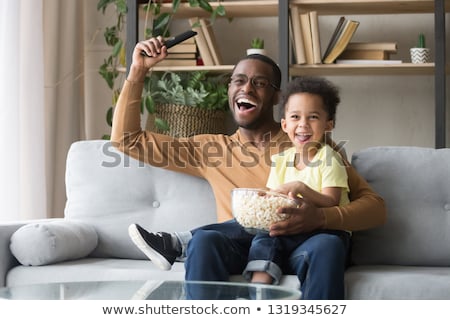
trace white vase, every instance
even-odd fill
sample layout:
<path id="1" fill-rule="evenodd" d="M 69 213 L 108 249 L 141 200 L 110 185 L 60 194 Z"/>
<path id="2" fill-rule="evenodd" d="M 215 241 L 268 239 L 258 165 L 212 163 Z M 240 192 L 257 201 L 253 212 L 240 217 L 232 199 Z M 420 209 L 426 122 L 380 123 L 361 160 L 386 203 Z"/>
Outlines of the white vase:
<path id="1" fill-rule="evenodd" d="M 256 54 L 266 55 L 266 53 L 265 49 L 250 48 L 248 49 L 247 50 L 247 55 Z"/>
<path id="2" fill-rule="evenodd" d="M 431 50 L 428 48 L 410 48 L 411 62 L 415 64 L 426 63 L 430 61 L 431 54 Z"/>

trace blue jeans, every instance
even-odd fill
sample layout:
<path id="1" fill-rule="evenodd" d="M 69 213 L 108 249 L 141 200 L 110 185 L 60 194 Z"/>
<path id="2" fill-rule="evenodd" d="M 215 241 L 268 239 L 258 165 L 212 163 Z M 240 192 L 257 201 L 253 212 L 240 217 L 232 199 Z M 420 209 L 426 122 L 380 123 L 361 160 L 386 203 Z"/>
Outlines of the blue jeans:
<path id="1" fill-rule="evenodd" d="M 245 278 L 250 281 L 254 271 L 260 271 L 268 273 L 273 278 L 273 284 L 278 284 L 282 276 L 284 267 L 286 264 L 291 253 L 303 242 L 310 237 L 310 234 L 300 234 L 289 236 L 270 237 L 268 233 L 257 233 L 253 239 L 249 250 L 248 263 L 243 273 Z"/>
<path id="2" fill-rule="evenodd" d="M 346 231 L 322 230 L 313 233 L 290 254 L 287 264 L 283 268 L 283 274 L 295 274 L 301 282 L 302 299 L 344 299 L 345 295 L 344 284 L 344 275 L 350 244 L 350 236 Z M 247 259 L 251 242 L 244 237 L 240 239 L 232 238 L 224 233 L 213 228 L 205 230 L 201 228 L 195 230 L 187 248 L 187 258 L 185 262 L 186 280 L 209 281 L 228 281 L 231 274 L 241 274 L 247 265 Z"/>

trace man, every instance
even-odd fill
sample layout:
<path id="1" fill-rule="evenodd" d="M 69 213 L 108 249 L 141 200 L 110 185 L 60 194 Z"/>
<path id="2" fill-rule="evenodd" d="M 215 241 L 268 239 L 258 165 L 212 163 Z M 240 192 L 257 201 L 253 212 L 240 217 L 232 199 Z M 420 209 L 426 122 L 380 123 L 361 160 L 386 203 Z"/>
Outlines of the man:
<path id="1" fill-rule="evenodd" d="M 230 195 L 231 189 L 238 187 L 258 188 L 265 185 L 270 167 L 270 156 L 292 146 L 291 142 L 273 117 L 273 107 L 279 100 L 281 75 L 278 66 L 268 57 L 257 55 L 248 56 L 238 62 L 233 70 L 228 92 L 230 109 L 239 128 L 234 135 L 201 135 L 188 138 L 176 138 L 144 131 L 140 128 L 140 102 L 144 79 L 149 69 L 168 55 L 161 37 L 139 42 L 134 49 L 132 63 L 115 110 L 111 139 L 118 148 L 131 156 L 154 165 L 165 164 L 164 168 L 205 178 L 211 185 L 216 199 L 218 223 L 232 219 Z M 349 232 L 375 227 L 384 223 L 386 214 L 383 200 L 373 192 L 367 183 L 349 165 L 348 170 L 351 203 L 343 207 L 318 208 L 306 201 L 300 201 L 299 208 L 285 209 L 283 213 L 290 214 L 290 219 L 272 225 L 270 235 L 275 236 L 299 233 L 311 233 L 311 237 L 296 249 L 290 257 L 289 266 L 284 272 L 298 275 L 304 299 L 344 299 L 344 272 L 349 250 Z M 240 242 L 240 235 L 232 236 L 214 228 L 199 228 L 184 240 L 188 243 L 186 266 L 186 280 L 227 280 L 230 274 L 241 273 L 246 264 L 245 253 L 247 240 Z M 135 225 L 130 227 L 133 235 L 139 238 L 144 252 L 152 257 L 159 255 L 161 261 L 172 264 L 175 256 L 181 253 L 179 239 L 167 234 L 151 234 Z M 213 146 L 217 152 L 212 160 L 206 150 Z M 152 240 L 167 247 L 157 250 L 151 245 Z M 167 260 L 165 250 L 170 253 Z M 148 57 L 141 55 L 143 50 Z M 221 225 L 226 229 L 227 223 Z"/>

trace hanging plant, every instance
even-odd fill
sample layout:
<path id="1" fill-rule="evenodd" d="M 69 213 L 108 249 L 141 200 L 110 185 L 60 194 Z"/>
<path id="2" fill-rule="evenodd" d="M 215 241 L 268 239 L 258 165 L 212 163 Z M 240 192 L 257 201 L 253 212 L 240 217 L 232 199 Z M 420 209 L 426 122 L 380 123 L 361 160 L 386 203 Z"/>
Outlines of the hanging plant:
<path id="1" fill-rule="evenodd" d="M 106 121 L 109 126 L 112 126 L 112 122 L 113 110 L 116 104 L 121 89 L 119 86 L 123 81 L 117 81 L 121 74 L 118 70 L 119 66 L 126 67 L 125 48 L 123 38 L 123 29 L 125 25 L 126 15 L 128 10 L 126 0 L 99 0 L 96 8 L 104 14 L 107 8 L 112 5 L 115 9 L 116 19 L 114 25 L 105 28 L 104 35 L 105 41 L 111 48 L 111 53 L 104 61 L 99 69 L 99 73 L 112 91 L 112 103 L 107 112 L 106 117 Z M 150 0 L 143 6 L 146 13 L 144 32 L 144 37 L 148 38 L 160 35 L 164 37 L 170 36 L 170 24 L 174 14 L 179 10 L 181 0 L 171 0 L 171 11 L 167 12 L 161 13 L 161 5 L 167 1 L 160 0 Z M 218 5 L 214 10 L 208 0 L 190 0 L 188 2 L 190 7 L 198 7 L 210 13 L 210 21 L 214 22 L 217 16 L 225 16 L 225 9 L 222 5 Z M 110 139 L 110 136 L 105 134 L 102 139 Z M 144 104 L 140 111 L 144 113 Z"/>

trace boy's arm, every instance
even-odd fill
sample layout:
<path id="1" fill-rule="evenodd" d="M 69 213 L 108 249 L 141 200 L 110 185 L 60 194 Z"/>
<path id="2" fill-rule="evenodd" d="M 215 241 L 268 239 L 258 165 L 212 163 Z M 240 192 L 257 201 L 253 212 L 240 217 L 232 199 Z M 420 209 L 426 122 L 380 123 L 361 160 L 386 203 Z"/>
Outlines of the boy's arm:
<path id="1" fill-rule="evenodd" d="M 304 185 L 303 190 L 300 194 L 304 197 L 308 199 L 315 205 L 318 207 L 330 207 L 339 205 L 342 191 L 342 187 L 327 187 L 322 189 L 322 193 L 310 188 L 306 185 Z"/>
<path id="2" fill-rule="evenodd" d="M 322 189 L 322 192 L 319 192 L 313 189 L 304 183 L 299 181 L 295 181 L 293 182 L 285 183 L 275 190 L 273 191 L 279 192 L 285 194 L 292 194 L 293 196 L 300 195 L 304 198 L 309 200 L 313 204 L 318 207 L 330 207 L 339 205 L 340 200 L 342 191 L 342 187 L 326 187 Z"/>

